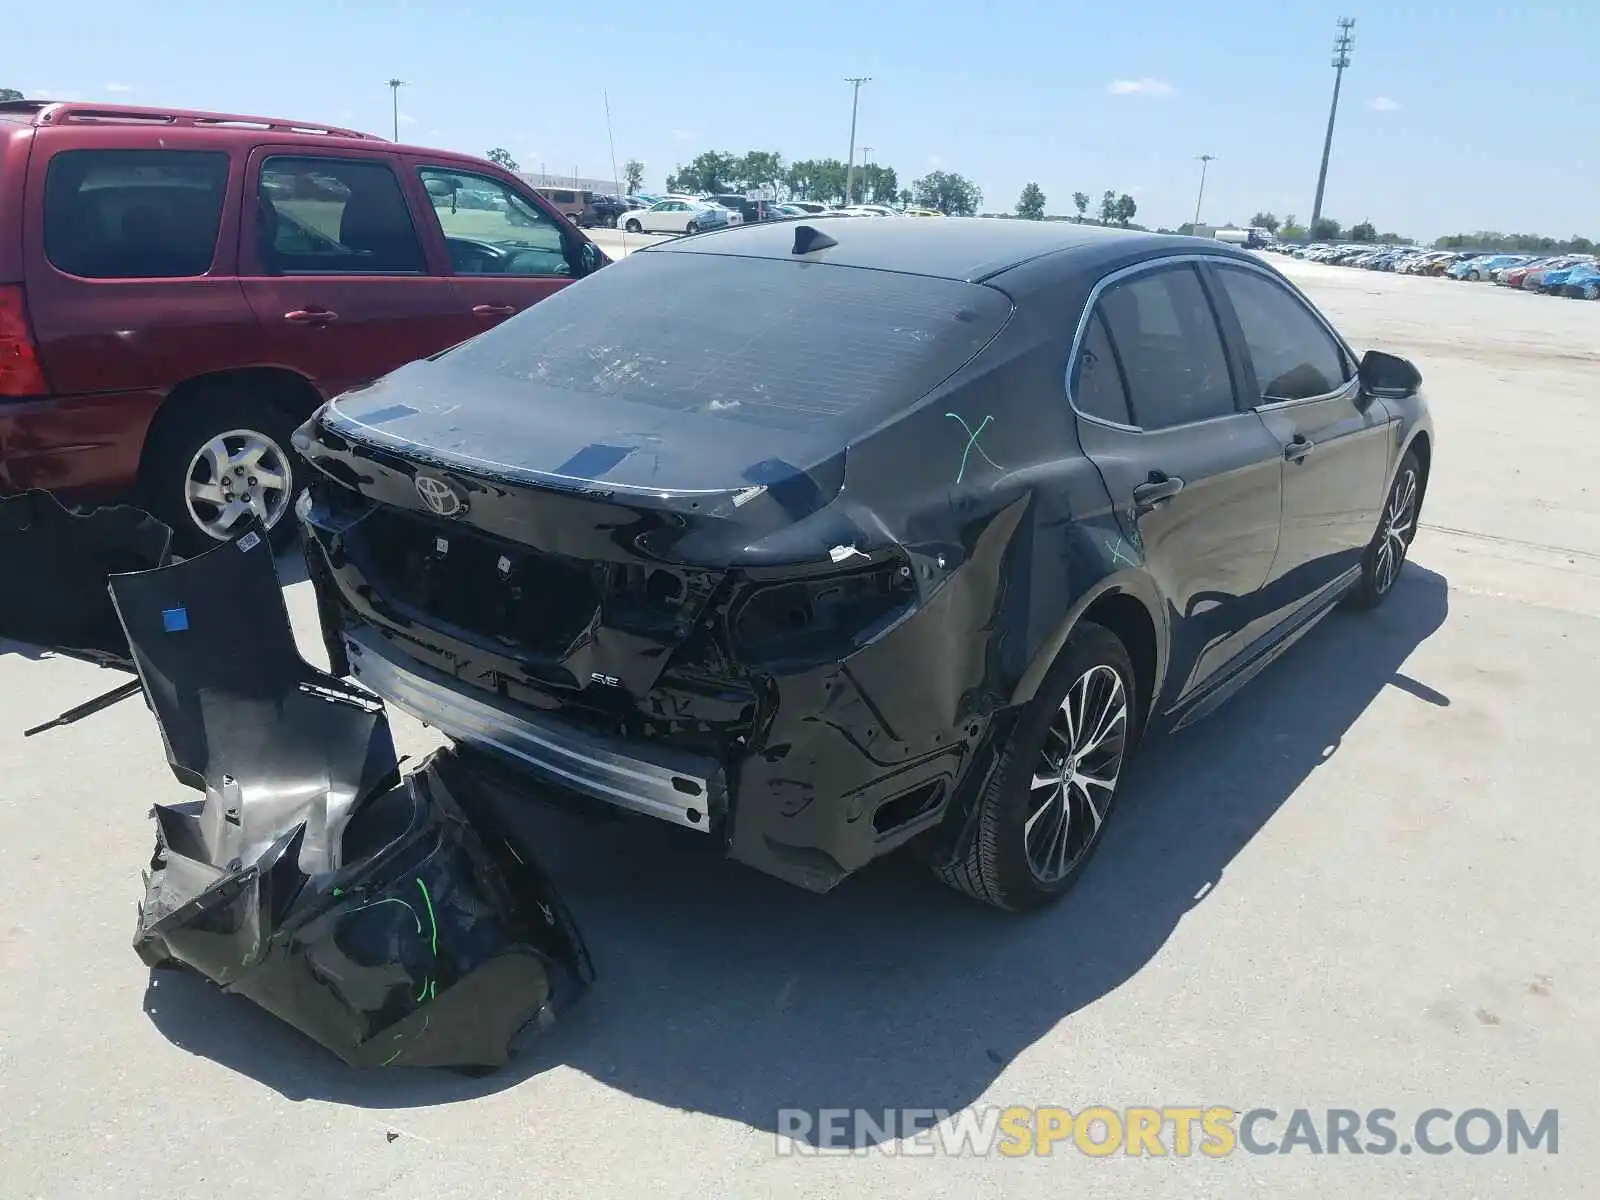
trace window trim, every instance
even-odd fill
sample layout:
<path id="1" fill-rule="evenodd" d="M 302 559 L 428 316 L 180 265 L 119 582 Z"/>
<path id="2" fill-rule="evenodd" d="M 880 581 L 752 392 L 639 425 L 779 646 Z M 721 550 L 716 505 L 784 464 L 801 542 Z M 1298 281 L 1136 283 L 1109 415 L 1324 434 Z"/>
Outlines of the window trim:
<path id="1" fill-rule="evenodd" d="M 1084 303 L 1067 360 L 1063 383 L 1063 391 L 1069 407 L 1078 419 L 1088 421 L 1105 428 L 1157 437 L 1175 430 L 1195 428 L 1236 417 L 1252 410 L 1240 408 L 1240 382 L 1236 375 L 1240 362 L 1237 350 L 1232 344 L 1205 271 L 1199 268 L 1209 261 L 1220 259 L 1235 261 L 1228 256 L 1185 253 L 1148 258 L 1118 269 L 1099 278 Z M 1112 286 L 1135 276 L 1176 266 L 1193 266 L 1206 294 L 1229 371 L 1233 394 L 1233 411 L 1213 416 L 1152 429 L 1109 421 L 1084 412 L 1078 408 L 1072 389 L 1072 374 L 1083 344 L 1089 321 L 1103 292 Z M 1128 398 L 1130 416 L 1133 408 L 1131 394 Z"/>
<path id="2" fill-rule="evenodd" d="M 1351 377 L 1338 388 L 1313 396 L 1268 401 L 1264 396 L 1248 410 L 1255 412 L 1275 412 L 1343 397 L 1360 385 L 1358 356 L 1317 307 L 1288 280 L 1258 264 L 1214 255 L 1209 266 L 1212 271 L 1221 266 L 1238 268 L 1264 277 L 1270 285 L 1275 284 L 1312 315 L 1316 322 L 1329 336 L 1351 372 Z M 1260 387 L 1254 360 L 1231 298 L 1227 293 L 1225 281 L 1219 278 L 1216 287 L 1227 307 L 1229 323 L 1234 327 L 1241 342 L 1239 354 L 1248 367 L 1258 395 Z"/>

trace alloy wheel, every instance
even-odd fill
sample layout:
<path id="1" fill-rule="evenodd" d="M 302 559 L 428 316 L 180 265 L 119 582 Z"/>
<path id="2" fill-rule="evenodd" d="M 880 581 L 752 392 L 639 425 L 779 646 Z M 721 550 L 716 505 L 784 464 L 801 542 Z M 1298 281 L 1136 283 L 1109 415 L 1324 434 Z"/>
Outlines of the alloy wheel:
<path id="1" fill-rule="evenodd" d="M 1110 808 L 1124 761 L 1129 735 L 1129 703 L 1122 677 L 1112 666 L 1102 664 L 1089 668 L 1071 685 L 1052 720 L 1030 784 L 1029 814 L 1024 826 L 1025 853 L 1031 870 L 1038 882 L 1048 884 L 1061 880 L 1075 869 L 1097 837 Z"/>
<path id="2" fill-rule="evenodd" d="M 1373 575 L 1373 585 L 1378 596 L 1388 593 L 1398 575 L 1415 533 L 1418 495 L 1416 471 L 1408 467 L 1396 481 L 1383 516 Z"/>
<path id="3" fill-rule="evenodd" d="M 255 430 L 236 429 L 217 435 L 203 445 L 191 460 L 185 481 L 185 502 L 189 516 L 195 525 L 216 541 L 230 540 L 253 512 L 267 530 L 274 528 L 287 512 L 293 498 L 293 469 L 287 453 L 271 438 Z"/>

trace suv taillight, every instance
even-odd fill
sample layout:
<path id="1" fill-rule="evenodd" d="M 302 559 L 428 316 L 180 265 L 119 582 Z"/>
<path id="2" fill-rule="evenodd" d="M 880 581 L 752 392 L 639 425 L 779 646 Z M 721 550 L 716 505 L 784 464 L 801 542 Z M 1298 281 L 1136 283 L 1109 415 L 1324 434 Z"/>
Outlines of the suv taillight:
<path id="1" fill-rule="evenodd" d="M 0 396 L 32 396 L 45 394 L 49 389 L 29 325 L 22 285 L 0 285 Z"/>

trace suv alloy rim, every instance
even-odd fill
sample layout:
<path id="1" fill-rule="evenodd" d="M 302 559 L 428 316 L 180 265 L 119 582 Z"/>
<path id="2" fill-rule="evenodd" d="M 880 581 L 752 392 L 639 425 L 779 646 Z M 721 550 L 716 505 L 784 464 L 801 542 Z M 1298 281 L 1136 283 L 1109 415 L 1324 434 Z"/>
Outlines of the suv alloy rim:
<path id="1" fill-rule="evenodd" d="M 255 430 L 237 429 L 220 434 L 203 445 L 190 462 L 185 481 L 185 504 L 193 524 L 218 541 L 229 540 L 253 511 L 268 530 L 276 526 L 288 509 L 293 495 L 293 469 L 287 456 L 274 440 Z"/>
<path id="2" fill-rule="evenodd" d="M 1107 814 L 1123 765 L 1128 733 L 1128 701 L 1122 678 L 1114 668 L 1104 664 L 1091 667 L 1072 684 L 1050 724 L 1030 786 L 1030 814 L 1024 825 L 1025 853 L 1034 876 L 1042 883 L 1055 883 L 1071 872 L 1094 840 Z"/>

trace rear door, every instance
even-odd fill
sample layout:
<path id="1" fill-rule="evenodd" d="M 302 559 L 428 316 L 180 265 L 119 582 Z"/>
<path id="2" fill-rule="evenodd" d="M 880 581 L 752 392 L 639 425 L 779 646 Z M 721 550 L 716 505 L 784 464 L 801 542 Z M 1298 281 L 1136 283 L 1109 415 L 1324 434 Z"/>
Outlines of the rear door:
<path id="1" fill-rule="evenodd" d="M 376 379 L 406 362 L 437 352 L 457 342 L 456 300 L 439 261 L 429 259 L 416 213 L 403 187 L 403 162 L 389 153 L 340 149 L 336 152 L 308 151 L 302 146 L 265 146 L 253 151 L 245 183 L 246 199 L 240 248 L 242 286 L 262 330 L 261 361 L 290 368 L 310 378 L 326 396 Z"/>
<path id="2" fill-rule="evenodd" d="M 1078 416 L 1080 445 L 1100 471 L 1120 516 L 1127 543 L 1106 548 L 1113 561 L 1143 566 L 1167 601 L 1171 652 L 1160 710 L 1171 709 L 1196 693 L 1248 644 L 1246 636 L 1277 549 L 1282 495 L 1282 447 L 1255 412 L 1241 410 L 1235 379 L 1214 308 L 1195 261 L 1168 258 L 1140 264 L 1102 280 L 1080 332 L 1068 391 Z"/>
<path id="3" fill-rule="evenodd" d="M 1216 262 L 1210 268 L 1223 304 L 1224 319 L 1243 348 L 1249 400 L 1280 446 L 1283 480 L 1283 520 L 1279 547 L 1268 584 L 1276 608 L 1287 611 L 1314 600 L 1344 572 L 1356 566 L 1374 532 L 1385 495 L 1393 436 L 1392 419 L 1382 404 L 1362 395 L 1354 359 L 1311 307 L 1273 276 L 1247 265 Z"/>
<path id="4" fill-rule="evenodd" d="M 583 238 L 568 221 L 493 176 L 418 157 L 410 160 L 410 168 L 429 199 L 428 235 L 439 240 L 449 261 L 450 283 L 454 306 L 452 342 L 467 339 L 563 288 L 583 273 Z"/>

